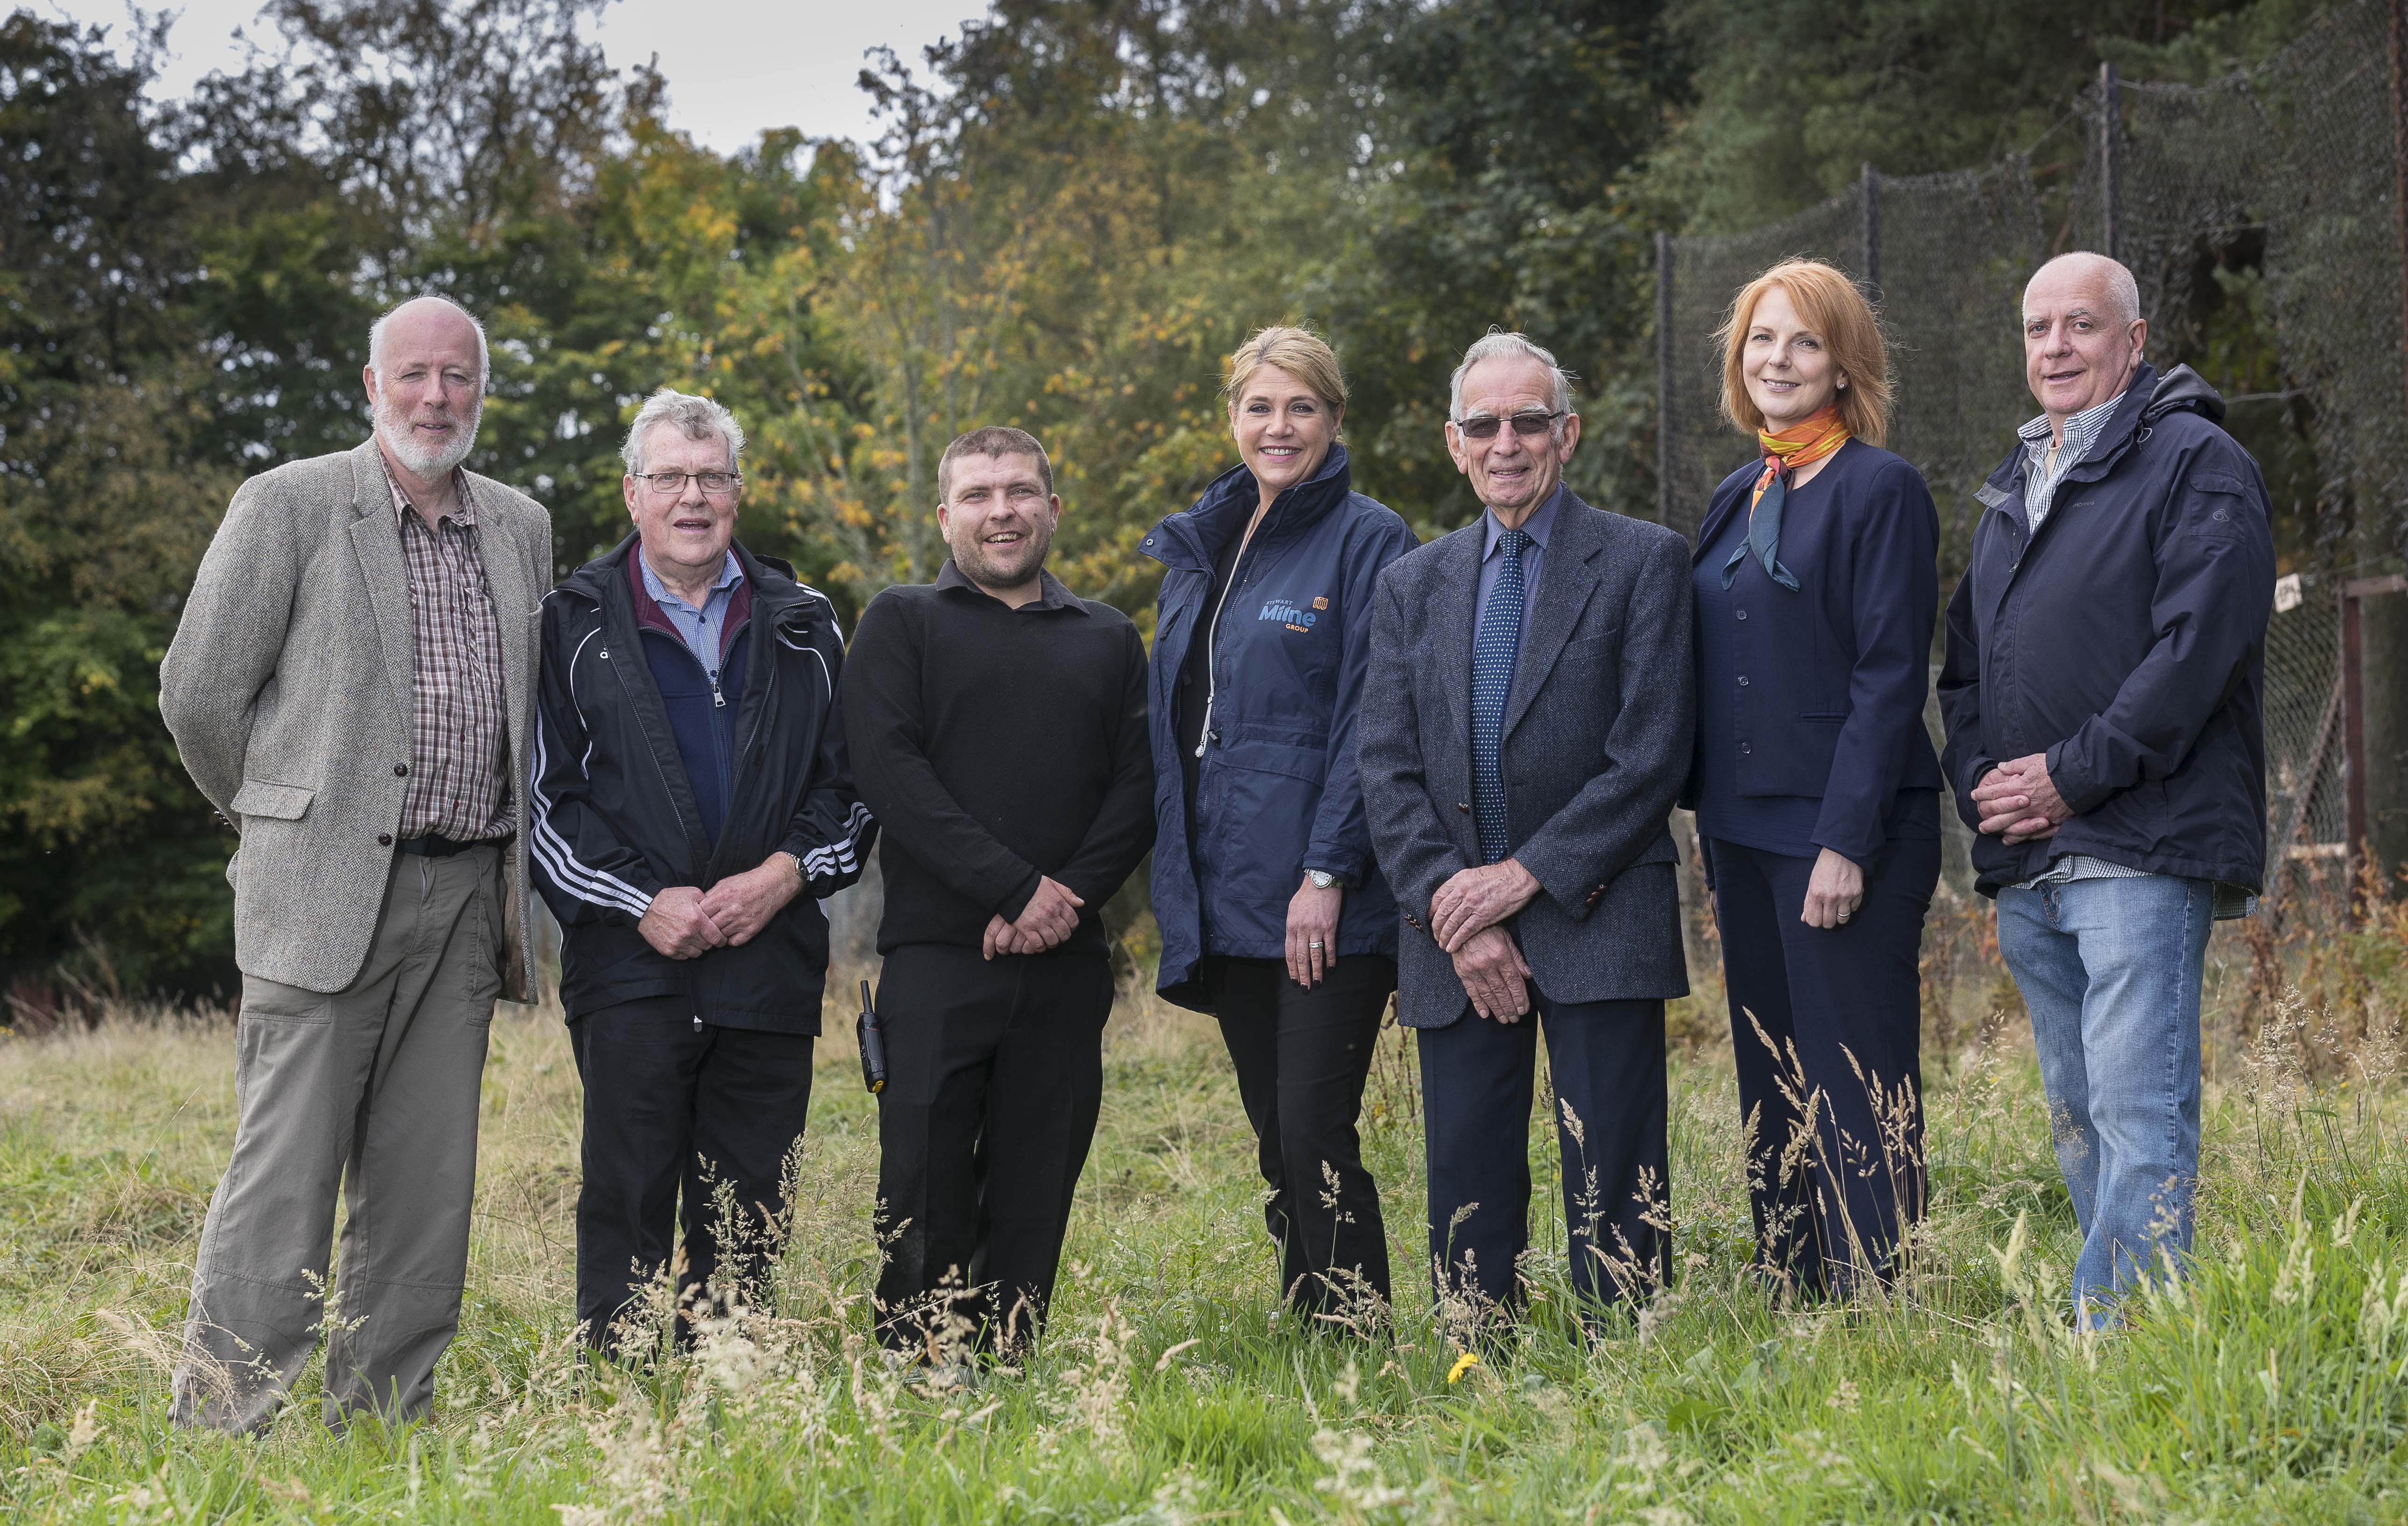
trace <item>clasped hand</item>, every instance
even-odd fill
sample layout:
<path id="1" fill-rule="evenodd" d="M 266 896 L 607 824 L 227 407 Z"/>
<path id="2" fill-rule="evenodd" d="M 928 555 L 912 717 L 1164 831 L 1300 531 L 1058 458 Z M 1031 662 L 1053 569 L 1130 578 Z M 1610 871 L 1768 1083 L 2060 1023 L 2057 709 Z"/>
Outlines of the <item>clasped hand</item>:
<path id="1" fill-rule="evenodd" d="M 1980 814 L 1979 831 L 2000 837 L 2008 846 L 2050 837 L 2073 813 L 2062 799 L 2048 773 L 2045 754 L 2035 754 L 1997 764 L 1973 789 L 1971 796 Z"/>
<path id="2" fill-rule="evenodd" d="M 998 914 L 992 915 L 982 939 L 982 957 L 991 960 L 998 955 L 1030 955 L 1043 953 L 1064 943 L 1077 928 L 1079 912 L 1085 904 L 1082 899 L 1051 877 L 1041 876 L 1039 884 L 1017 919 L 1008 921 Z"/>
<path id="3" fill-rule="evenodd" d="M 800 892 L 802 882 L 791 858 L 779 852 L 753 870 L 723 878 L 707 892 L 694 886 L 671 886 L 657 893 L 638 925 L 639 932 L 656 951 L 672 959 L 692 959 L 716 947 L 742 945 L 752 940 Z"/>
<path id="4" fill-rule="evenodd" d="M 1541 888 L 1539 882 L 1516 860 L 1509 857 L 1497 864 L 1464 870 L 1447 879 L 1431 900 L 1431 935 L 1449 954 L 1459 953 L 1473 935 L 1506 919 L 1526 907 Z"/>
<path id="5" fill-rule="evenodd" d="M 1529 1011 L 1528 967 L 1513 939 L 1498 925 L 1531 903 L 1542 886 L 1516 859 L 1507 858 L 1499 863 L 1460 871 L 1444 883 L 1431 900 L 1431 935 L 1453 957 L 1457 974 L 1480 1016 L 1506 1023 L 1516 1022 Z"/>

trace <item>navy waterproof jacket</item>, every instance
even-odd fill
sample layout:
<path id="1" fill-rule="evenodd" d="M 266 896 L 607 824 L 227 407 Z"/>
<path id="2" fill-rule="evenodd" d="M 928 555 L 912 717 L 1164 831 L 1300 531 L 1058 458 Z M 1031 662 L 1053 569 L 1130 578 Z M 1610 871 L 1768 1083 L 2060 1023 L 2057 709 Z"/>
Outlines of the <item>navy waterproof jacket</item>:
<path id="1" fill-rule="evenodd" d="M 2267 829 L 2262 729 L 2264 643 L 2275 581 L 2267 492 L 2256 460 L 2221 428 L 2222 399 L 2186 366 L 2162 376 L 2143 365 L 2087 457 L 2065 475 L 2038 533 L 2025 517 L 2028 453 L 2021 441 L 1977 494 L 1985 509 L 1973 535 L 1969 569 L 1949 605 L 1940 696 L 1947 734 L 1944 764 L 1963 818 L 1977 830 L 1971 857 L 1985 895 L 2042 874 L 2056 857 L 2079 853 L 2141 871 L 2261 887 Z M 2074 813 L 2051 837 L 2012 847 L 1980 832 L 1970 792 L 1997 763 L 2043 753 L 2052 783 Z"/>
<path id="2" fill-rule="evenodd" d="M 1233 572 L 1217 624 L 1208 599 L 1216 555 L 1245 528 L 1260 500 L 1258 483 L 1241 464 L 1212 482 L 1191 510 L 1164 518 L 1140 547 L 1165 564 L 1149 684 L 1157 825 L 1152 882 L 1154 911 L 1163 936 L 1157 986 L 1166 999 L 1201 1010 L 1208 1000 L 1196 982 L 1203 956 L 1283 958 L 1288 906 L 1310 869 L 1331 873 L 1347 886 L 1335 955 L 1397 954 L 1398 906 L 1374 860 L 1355 756 L 1354 722 L 1367 669 L 1374 585 L 1381 570 L 1418 544 L 1403 519 L 1373 499 L 1352 491 L 1345 447 L 1334 443 L 1318 473 L 1277 497 Z M 1204 705 L 1205 694 L 1181 691 L 1180 679 L 1192 642 L 1213 634 L 1211 711 L 1196 799 L 1197 842 L 1190 843 L 1178 741 L 1179 705 Z"/>

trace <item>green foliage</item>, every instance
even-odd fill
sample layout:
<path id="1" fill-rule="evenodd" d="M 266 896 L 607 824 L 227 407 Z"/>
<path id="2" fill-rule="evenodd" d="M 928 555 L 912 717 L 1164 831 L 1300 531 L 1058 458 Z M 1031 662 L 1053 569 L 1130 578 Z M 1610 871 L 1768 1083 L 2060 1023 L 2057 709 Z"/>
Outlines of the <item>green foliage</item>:
<path id="1" fill-rule="evenodd" d="M 1876 163 L 1892 174 L 1980 163 L 2061 122 L 2101 56 L 2159 75 L 2199 76 L 2264 53 L 2301 24 L 2307 0 L 2117 0 L 2100 6 L 1703 0 L 1007 0 L 911 65 L 882 53 L 862 75 L 880 121 L 870 144 L 809 143 L 784 131 L 723 156 L 667 129 L 658 77 L 610 72 L 590 32 L 605 0 L 272 0 L 263 18 L 280 42 L 165 108 L 142 98 L 162 34 L 81 30 L 20 11 L 0 31 L 0 981 L 64 974 L 191 994 L 232 983 L 222 836 L 155 724 L 152 668 L 215 516 L 242 475 L 359 442 L 366 325 L 391 301 L 429 289 L 452 294 L 487 319 L 495 368 L 475 466 L 527 489 L 552 511 L 563 573 L 625 533 L 617 448 L 634 409 L 664 383 L 720 397 L 748 429 L 745 538 L 828 590 L 848 622 L 882 586 L 937 569 L 934 462 L 960 429 L 1011 422 L 1048 441 L 1067 507 L 1055 569 L 1150 626 L 1157 569 L 1136 543 L 1235 459 L 1219 395 L 1225 357 L 1254 328 L 1300 320 L 1329 335 L 1349 369 L 1355 483 L 1434 535 L 1478 512 L 1442 448 L 1446 379 L 1463 346 L 1494 324 L 1529 331 L 1580 376 L 1584 439 L 1570 480 L 1595 502 L 1646 514 L 1654 497 L 1653 232 L 1786 214 Z M 2276 374 L 2258 295 L 2243 270 L 2198 314 L 2203 339 L 2254 376 Z M 2300 475 L 2289 405 L 2267 398 L 2247 420 L 2280 470 Z"/>

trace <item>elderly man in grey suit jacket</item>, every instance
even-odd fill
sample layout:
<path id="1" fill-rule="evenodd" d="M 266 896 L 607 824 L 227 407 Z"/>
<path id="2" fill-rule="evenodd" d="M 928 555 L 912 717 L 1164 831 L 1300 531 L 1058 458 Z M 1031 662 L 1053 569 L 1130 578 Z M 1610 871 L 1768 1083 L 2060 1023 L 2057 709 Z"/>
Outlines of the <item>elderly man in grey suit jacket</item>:
<path id="1" fill-rule="evenodd" d="M 1568 378 L 1548 353 L 1519 334 L 1493 333 L 1471 346 L 1454 374 L 1447 446 L 1486 509 L 1479 521 L 1401 557 L 1380 579 L 1358 736 L 1364 789 L 1377 857 L 1403 908 L 1398 1019 L 1418 1031 L 1426 1131 L 1430 1255 L 1442 1306 L 1477 1321 L 1519 1306 L 1516 1260 L 1528 1245 L 1528 1121 L 1538 1032 L 1544 1029 L 1555 1092 L 1573 1282 L 1589 1316 L 1660 1286 L 1669 1254 L 1664 1001 L 1687 991 L 1668 814 L 1690 764 L 1692 706 L 1689 553 L 1677 533 L 1588 507 L 1560 482 L 1581 437 Z"/>
<path id="2" fill-rule="evenodd" d="M 551 582 L 551 522 L 532 499 L 459 468 L 474 442 L 489 368 L 482 328 L 446 298 L 418 297 L 376 323 L 364 379 L 375 430 L 356 450 L 283 466 L 242 484 L 204 559 L 161 674 L 161 710 L 194 780 L 241 837 L 230 868 L 242 990 L 236 1041 L 237 1136 L 202 1231 L 174 1401 L 176 1419 L 238 1432 L 265 1427 L 324 1330 L 324 1418 L 336 1425 L 361 1412 L 406 1420 L 429 1408 L 435 1363 L 455 1332 L 466 1268 L 481 1071 L 495 999 L 531 1000 L 525 817 L 538 601 Z M 348 1202 L 337 1286 L 325 1287 L 338 1189 Z"/>

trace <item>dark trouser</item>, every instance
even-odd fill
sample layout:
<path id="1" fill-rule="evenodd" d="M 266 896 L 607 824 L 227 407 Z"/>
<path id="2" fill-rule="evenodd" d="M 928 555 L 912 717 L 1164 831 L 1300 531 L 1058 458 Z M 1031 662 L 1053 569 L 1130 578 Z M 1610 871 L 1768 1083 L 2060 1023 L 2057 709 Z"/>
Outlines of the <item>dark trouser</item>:
<path id="1" fill-rule="evenodd" d="M 1512 1313 L 1521 1303 L 1515 1262 L 1529 1243 L 1529 1121 L 1537 1045 L 1543 1028 L 1554 1089 L 1573 1288 L 1584 1300 L 1600 1303 L 1643 1302 L 1663 1280 L 1669 1264 L 1670 1240 L 1660 1230 L 1669 1207 L 1664 1003 L 1658 999 L 1557 1004 L 1534 988 L 1534 1014 L 1504 1025 L 1469 1012 L 1449 1027 L 1418 1030 L 1427 1142 L 1429 1242 L 1434 1275 L 1444 1270 L 1440 1295 L 1473 1295 L 1477 1304 Z"/>
<path id="2" fill-rule="evenodd" d="M 1791 1280 L 1799 1290 L 1847 1294 L 1860 1274 L 1890 1275 L 1901 1229 L 1922 1216 L 1926 1186 L 1919 1061 L 1921 929 L 1938 877 L 1940 843 L 1932 839 L 1891 842 L 1846 926 L 1822 930 L 1799 920 L 1814 859 L 1776 854 L 1708 839 L 1743 1117 L 1751 1122 L 1749 1173 L 1760 1265 Z M 1812 1098 L 1815 1120 L 1811 1139 L 1799 1103 Z"/>
<path id="3" fill-rule="evenodd" d="M 1259 1169 L 1270 1189 L 1264 1218 L 1282 1257 L 1282 1288 L 1298 1309 L 1311 1315 L 1348 1307 L 1368 1288 L 1384 1303 L 1392 1298 L 1385 1235 L 1375 1183 L 1362 1162 L 1356 1125 L 1364 1086 L 1386 1003 L 1397 984 L 1394 962 L 1378 955 L 1340 957 L 1322 984 L 1309 990 L 1290 979 L 1283 959 L 1216 959 L 1212 978 L 1217 1016 L 1238 1075 L 1243 1107 L 1257 1135 Z"/>
<path id="4" fill-rule="evenodd" d="M 1050 1300 L 1078 1178 L 1093 1138 L 1101 1095 L 1100 1037 L 1114 997 L 1110 962 L 1087 955 L 1003 956 L 989 962 L 975 948 L 912 943 L 887 955 L 876 999 L 885 1035 L 889 1082 L 880 1098 L 881 1171 L 875 1225 L 884 1260 L 877 1288 L 879 1338 L 892 1349 L 913 1352 L 1018 1347 L 1036 1336 Z"/>
<path id="5" fill-rule="evenodd" d="M 677 1285 L 681 1306 L 713 1282 L 758 1304 L 767 1293 L 759 1285 L 787 1208 L 785 1171 L 789 1156 L 804 1133 L 812 1077 L 813 1037 L 695 1024 L 690 1000 L 672 996 L 622 1003 L 576 1018 L 568 1029 L 583 1087 L 582 1179 L 577 1208 L 577 1313 L 591 1344 L 604 1346 L 614 1320 L 670 1260 L 681 1225 L 686 1260 Z M 730 1201 L 729 1239 L 721 1239 L 721 1194 Z M 681 1319 L 678 1339 L 691 1340 L 691 1329 Z"/>

